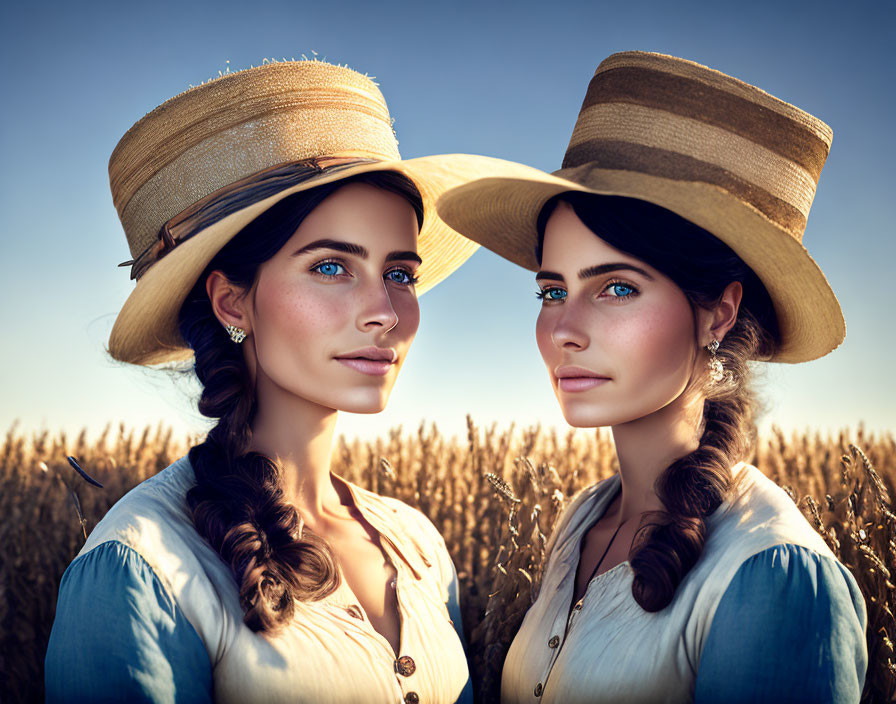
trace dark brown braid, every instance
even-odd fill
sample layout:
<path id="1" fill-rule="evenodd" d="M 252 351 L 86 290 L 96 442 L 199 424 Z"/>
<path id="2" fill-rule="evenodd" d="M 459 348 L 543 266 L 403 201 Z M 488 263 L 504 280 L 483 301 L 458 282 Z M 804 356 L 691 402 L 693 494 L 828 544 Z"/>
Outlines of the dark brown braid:
<path id="1" fill-rule="evenodd" d="M 191 448 L 189 457 L 197 482 L 186 495 L 195 527 L 229 566 L 239 588 L 245 623 L 254 631 L 272 631 L 292 619 L 295 600 L 308 601 L 321 599 L 339 587 L 339 574 L 333 552 L 323 539 L 304 528 L 296 508 L 285 500 L 279 465 L 259 452 L 248 452 L 257 400 L 241 347 L 232 342 L 213 312 L 205 287 L 208 274 L 220 269 L 230 281 L 249 290 L 254 281 L 260 264 L 274 255 L 289 240 L 305 217 L 330 194 L 350 181 L 361 181 L 404 196 L 413 205 L 422 224 L 422 200 L 414 184 L 403 176 L 392 172 L 374 172 L 288 196 L 247 225 L 215 256 L 186 299 L 180 312 L 179 327 L 182 337 L 195 353 L 195 373 L 203 387 L 198 409 L 205 416 L 219 420 L 204 442 Z"/>
<path id="2" fill-rule="evenodd" d="M 728 498 L 733 488 L 731 466 L 750 457 L 755 445 L 758 404 L 750 385 L 749 359 L 766 359 L 773 353 L 779 337 L 776 317 L 769 294 L 757 276 L 731 249 L 715 236 L 672 212 L 648 202 L 624 197 L 566 193 L 548 202 L 539 216 L 537 255 L 540 262 L 545 223 L 559 200 L 570 203 L 581 221 L 609 245 L 643 261 L 670 278 L 683 290 L 695 314 L 698 307 L 709 309 L 717 303 L 729 282 L 740 281 L 745 289 L 736 321 L 716 352 L 727 373 L 722 382 L 710 383 L 707 373 L 700 381 L 706 394 L 703 412 L 704 428 L 698 449 L 672 463 L 657 479 L 654 488 L 665 509 L 651 514 L 636 536 L 629 559 L 634 575 L 632 595 L 644 610 L 652 612 L 664 609 L 673 599 L 679 584 L 698 561 L 707 538 L 707 518 Z"/>
<path id="3" fill-rule="evenodd" d="M 755 418 L 757 403 L 749 384 L 750 370 L 747 361 L 754 357 L 762 331 L 748 311 L 741 311 L 735 324 L 725 337 L 717 353 L 726 371 L 726 379 L 716 383 L 704 382 L 707 394 L 703 411 L 704 429 L 698 449 L 672 463 L 656 481 L 655 490 L 666 510 L 652 514 L 636 536 L 630 562 L 634 572 L 633 597 L 647 611 L 660 611 L 672 601 L 678 585 L 700 557 L 707 537 L 706 520 L 729 495 L 732 485 L 731 465 L 750 457 L 755 443 Z"/>

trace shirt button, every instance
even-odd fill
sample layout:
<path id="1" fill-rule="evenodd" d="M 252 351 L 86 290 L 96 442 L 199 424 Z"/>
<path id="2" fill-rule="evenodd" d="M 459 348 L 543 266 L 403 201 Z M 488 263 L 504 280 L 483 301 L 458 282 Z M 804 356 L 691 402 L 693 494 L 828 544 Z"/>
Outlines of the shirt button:
<path id="1" fill-rule="evenodd" d="M 536 697 L 540 697 L 542 695 L 543 689 L 543 684 L 540 682 L 535 686 L 534 693 Z"/>
<path id="2" fill-rule="evenodd" d="M 394 664 L 396 672 L 401 675 L 407 677 L 415 673 L 416 667 L 414 660 L 408 656 L 402 656 L 396 660 Z"/>
<path id="3" fill-rule="evenodd" d="M 551 648 L 556 648 L 559 644 L 560 640 L 558 636 L 554 635 L 556 636 L 551 637 L 549 641 L 548 642 L 548 646 Z"/>
<path id="4" fill-rule="evenodd" d="M 582 601 L 578 601 L 573 607 L 575 611 L 581 610 L 582 606 Z"/>
<path id="5" fill-rule="evenodd" d="M 404 701 L 408 704 L 419 704 L 419 695 L 415 692 L 411 691 L 405 694 Z"/>

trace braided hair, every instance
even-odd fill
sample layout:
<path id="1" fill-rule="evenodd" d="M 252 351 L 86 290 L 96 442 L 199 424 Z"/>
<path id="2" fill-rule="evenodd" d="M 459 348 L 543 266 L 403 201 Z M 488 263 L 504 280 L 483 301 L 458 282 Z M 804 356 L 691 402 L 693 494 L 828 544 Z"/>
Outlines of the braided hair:
<path id="1" fill-rule="evenodd" d="M 246 625 L 255 632 L 273 631 L 289 621 L 294 615 L 294 600 L 311 601 L 323 598 L 337 589 L 341 580 L 333 551 L 322 538 L 303 528 L 302 519 L 295 507 L 285 499 L 279 465 L 262 453 L 249 451 L 256 405 L 254 385 L 240 346 L 233 343 L 214 313 L 205 287 L 209 273 L 218 269 L 232 282 L 249 290 L 261 265 L 280 250 L 314 208 L 333 192 L 350 182 L 363 182 L 403 196 L 412 204 L 422 225 L 423 209 L 421 196 L 411 180 L 395 172 L 370 172 L 287 196 L 246 225 L 217 253 L 189 293 L 179 313 L 179 332 L 195 355 L 194 371 L 203 388 L 198 404 L 201 414 L 218 420 L 204 441 L 188 451 L 196 482 L 186 496 L 195 527 L 230 568 L 237 587 Z"/>
<path id="2" fill-rule="evenodd" d="M 704 376 L 703 430 L 697 449 L 671 463 L 656 480 L 654 489 L 665 510 L 652 512 L 636 534 L 629 560 L 634 576 L 632 590 L 636 602 L 647 612 L 660 611 L 671 602 L 680 583 L 700 558 L 707 538 L 707 519 L 729 496 L 733 488 L 732 465 L 749 458 L 755 446 L 758 403 L 750 384 L 750 360 L 769 359 L 779 339 L 777 320 L 770 296 L 761 281 L 730 247 L 709 232 L 666 209 L 640 199 L 579 193 L 566 193 L 549 200 L 539 215 L 536 255 L 541 262 L 546 221 L 559 201 L 569 203 L 581 221 L 610 246 L 641 260 L 670 278 L 684 293 L 694 314 L 695 328 L 697 307 L 709 309 L 718 303 L 727 285 L 736 280 L 743 285 L 743 295 L 735 323 L 723 339 L 716 354 L 727 372 L 720 382 L 708 384 L 708 375 Z"/>

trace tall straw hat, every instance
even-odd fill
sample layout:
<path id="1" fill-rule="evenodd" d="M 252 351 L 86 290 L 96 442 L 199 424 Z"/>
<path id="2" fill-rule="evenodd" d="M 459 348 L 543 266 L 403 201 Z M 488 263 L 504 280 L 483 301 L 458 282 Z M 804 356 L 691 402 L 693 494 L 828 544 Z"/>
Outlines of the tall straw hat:
<path id="1" fill-rule="evenodd" d="M 111 356 L 130 363 L 150 364 L 188 359 L 191 355 L 177 329 L 178 313 L 186 296 L 215 254 L 245 225 L 287 195 L 370 171 L 396 171 L 410 178 L 423 196 L 424 218 L 418 239 L 418 251 L 422 259 L 416 291 L 421 294 L 455 271 L 479 246 L 453 231 L 438 216 L 434 202 L 444 191 L 483 175 L 499 174 L 506 161 L 468 155 L 440 155 L 401 161 L 389 112 L 380 90 L 371 79 L 351 69 L 318 61 L 283 61 L 230 73 L 175 96 L 142 118 L 123 136 L 111 155 L 109 166 L 112 193 L 133 259 L 127 262 L 137 283 L 114 323 L 109 342 Z"/>
<path id="2" fill-rule="evenodd" d="M 438 203 L 439 215 L 453 228 L 509 260 L 533 271 L 539 267 L 535 255 L 537 216 L 550 197 L 569 191 L 633 197 L 659 205 L 706 229 L 729 245 L 760 278 L 773 300 L 782 340 L 774 361 L 797 362 L 818 358 L 836 348 L 845 337 L 845 325 L 840 306 L 821 270 L 801 243 L 821 170 L 830 148 L 832 131 L 825 123 L 753 86 L 700 64 L 663 54 L 633 51 L 611 55 L 599 65 L 588 89 L 560 170 L 550 175 L 518 164 L 501 175 L 459 186 L 443 196 Z"/>

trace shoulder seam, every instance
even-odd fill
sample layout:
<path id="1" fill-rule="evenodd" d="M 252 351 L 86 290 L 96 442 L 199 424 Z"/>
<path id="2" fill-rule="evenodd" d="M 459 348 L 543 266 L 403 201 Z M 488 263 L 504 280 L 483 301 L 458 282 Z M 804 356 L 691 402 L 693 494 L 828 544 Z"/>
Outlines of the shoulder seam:
<path id="1" fill-rule="evenodd" d="M 817 550 L 812 547 L 791 542 L 781 542 L 760 549 L 745 558 L 738 567 L 738 569 L 749 560 L 759 556 L 763 553 L 778 548 L 796 548 L 811 554 L 817 558 L 828 560 L 835 563 L 842 564 L 836 555 L 827 555 Z"/>
<path id="2" fill-rule="evenodd" d="M 180 609 L 167 582 L 156 571 L 142 553 L 133 546 L 117 538 L 111 538 L 96 545 L 86 552 L 77 556 L 71 564 L 79 561 L 92 553 L 105 546 L 116 544 L 121 546 L 138 557 L 163 589 L 165 594 L 171 601 L 175 608 Z"/>
<path id="3" fill-rule="evenodd" d="M 214 666 L 206 645 L 195 626 L 189 619 L 173 594 L 169 586 L 140 552 L 132 546 L 118 539 L 109 539 L 95 546 L 86 552 L 77 556 L 69 566 L 73 565 L 100 548 L 109 545 L 117 544 L 123 547 L 129 552 L 134 554 L 142 563 L 159 585 L 165 595 L 169 600 L 174 610 L 188 626 L 206 651 L 211 666 Z"/>

